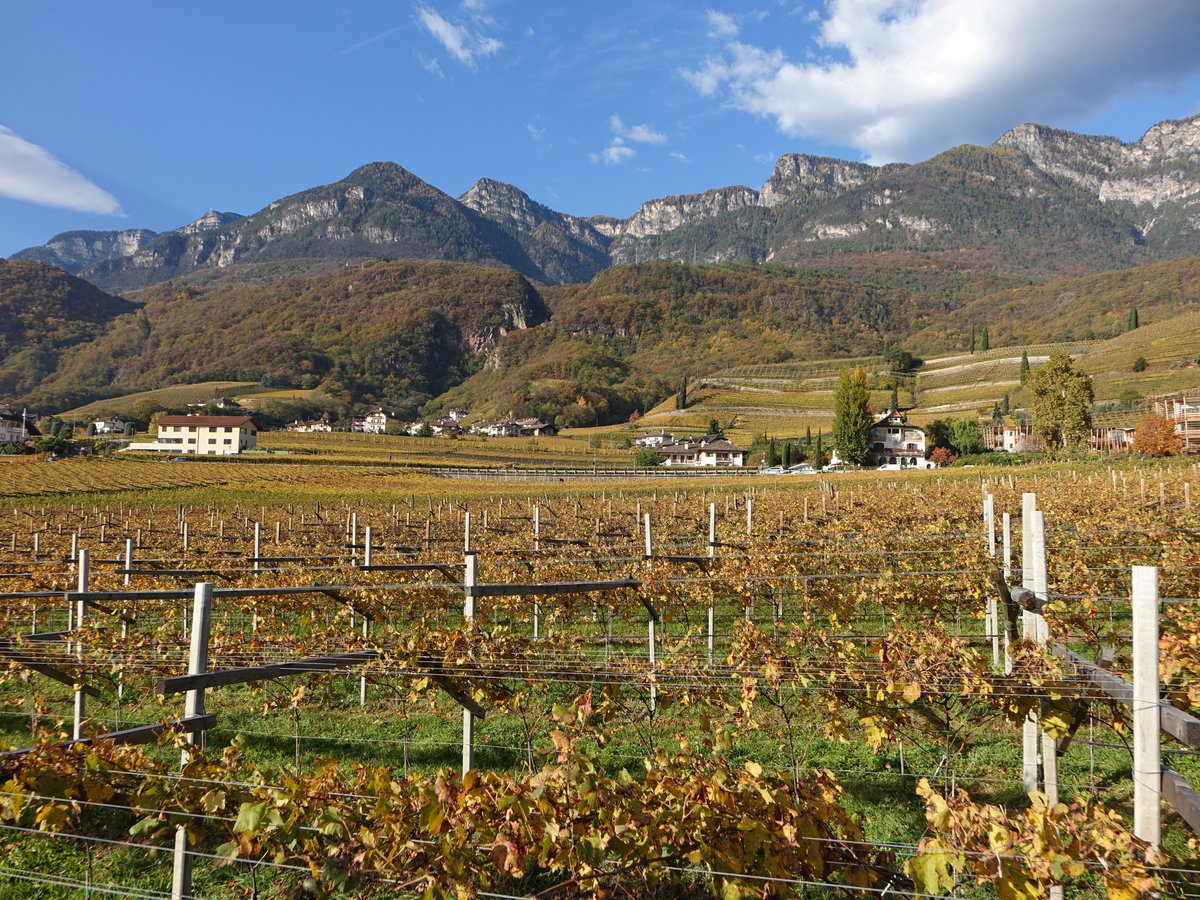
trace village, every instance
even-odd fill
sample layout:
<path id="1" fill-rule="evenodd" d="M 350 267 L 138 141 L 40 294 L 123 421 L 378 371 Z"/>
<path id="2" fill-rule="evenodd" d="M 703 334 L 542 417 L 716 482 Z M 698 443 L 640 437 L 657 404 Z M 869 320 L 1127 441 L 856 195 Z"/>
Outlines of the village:
<path id="1" fill-rule="evenodd" d="M 54 431 L 44 434 L 38 427 L 41 416 L 0 404 L 0 447 L 7 447 L 9 454 L 23 452 L 64 453 L 68 439 L 82 437 L 107 440 L 118 453 L 166 454 L 172 457 L 207 456 L 229 457 L 258 450 L 258 437 L 263 430 L 250 403 L 224 397 L 189 404 L 187 414 L 157 414 L 152 421 L 153 440 L 139 440 L 135 422 L 112 415 L 97 416 L 80 423 L 53 422 Z M 869 452 L 864 466 L 852 466 L 840 458 L 835 448 L 827 459 L 776 460 L 730 441 L 718 427 L 699 435 L 685 435 L 659 428 L 633 431 L 627 443 L 632 451 L 652 451 L 637 458 L 640 466 L 754 468 L 764 474 L 806 474 L 866 468 L 897 470 L 934 468 L 951 462 L 933 433 L 939 423 L 924 427 L 909 421 L 908 410 L 892 407 L 875 416 L 869 432 Z M 467 410 L 456 408 L 430 420 L 404 421 L 377 406 L 353 417 L 347 425 L 336 425 L 327 417 L 289 422 L 280 430 L 293 434 L 329 434 L 340 431 L 370 435 L 511 438 L 554 437 L 568 430 L 535 418 L 473 418 Z M 1028 418 L 1004 417 L 1003 421 L 978 422 L 983 452 L 1035 458 L 1045 453 L 1046 447 Z M 1178 395 L 1156 399 L 1146 408 L 1173 428 L 1180 453 L 1200 454 L 1200 399 Z M 1132 453 L 1136 432 L 1134 427 L 1098 426 L 1086 430 L 1086 451 L 1097 457 Z M 76 455 L 90 455 L 92 447 L 85 442 L 73 448 Z"/>

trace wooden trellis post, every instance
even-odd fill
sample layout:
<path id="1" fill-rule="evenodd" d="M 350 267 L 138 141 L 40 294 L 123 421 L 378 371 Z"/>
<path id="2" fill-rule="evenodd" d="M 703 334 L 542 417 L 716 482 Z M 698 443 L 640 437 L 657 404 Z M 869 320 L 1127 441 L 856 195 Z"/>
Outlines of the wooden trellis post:
<path id="1" fill-rule="evenodd" d="M 473 553 L 464 555 L 464 574 L 463 578 L 464 596 L 464 619 L 469 621 L 475 617 L 475 588 L 477 584 L 477 557 Z M 473 768 L 473 747 L 475 718 L 471 710 L 464 706 L 462 714 L 463 729 L 462 746 L 462 770 L 463 774 Z"/>
<path id="2" fill-rule="evenodd" d="M 1022 781 L 1026 793 L 1038 790 L 1038 716 L 1036 711 L 1031 709 L 1023 725 Z M 1033 569 L 1033 523 L 1036 504 L 1036 494 L 1027 492 L 1022 494 L 1022 586 L 1034 592 Z M 1027 610 L 1022 613 L 1023 635 L 1024 639 L 1033 639 L 1036 632 L 1035 614 Z"/>
<path id="3" fill-rule="evenodd" d="M 213 590 L 212 583 L 198 583 L 195 588 L 189 658 L 188 675 L 198 675 L 207 671 Z M 176 900 L 189 900 L 192 896 L 192 875 L 193 857 L 188 851 L 187 829 L 185 825 L 179 825 L 176 831 L 175 840 L 171 899 Z M 185 720 L 204 715 L 204 687 L 188 690 L 185 699 Z M 205 734 L 202 730 L 196 733 L 188 733 L 186 739 L 189 744 L 203 746 Z M 186 749 L 181 752 L 181 772 L 190 761 L 191 755 Z"/>
<path id="4" fill-rule="evenodd" d="M 1160 690 L 1159 673 L 1158 569 L 1152 566 L 1134 566 L 1132 572 L 1133 736 L 1134 834 L 1157 848 L 1161 840 L 1161 791 L 1162 787 Z"/>
<path id="5" fill-rule="evenodd" d="M 73 739 L 77 740 L 83 738 L 83 728 L 86 700 L 81 680 L 74 689 L 74 708 Z M 77 589 L 81 594 L 88 590 L 90 570 L 90 550 L 80 549 L 77 558 Z M 85 616 L 86 601 L 81 597 L 75 602 L 75 616 L 74 626 L 77 631 L 82 628 Z M 77 663 L 83 664 L 83 641 L 78 639 L 75 643 L 75 654 Z"/>

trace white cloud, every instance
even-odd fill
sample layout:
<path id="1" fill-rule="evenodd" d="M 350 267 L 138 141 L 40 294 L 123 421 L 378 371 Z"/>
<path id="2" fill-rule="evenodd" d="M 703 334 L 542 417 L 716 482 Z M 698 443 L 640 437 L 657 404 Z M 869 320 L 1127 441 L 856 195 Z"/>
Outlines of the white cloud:
<path id="1" fill-rule="evenodd" d="M 708 36 L 713 38 L 724 39 L 736 36 L 739 30 L 739 26 L 732 15 L 709 9 L 707 13 L 708 27 L 709 25 Z"/>
<path id="2" fill-rule="evenodd" d="M 1200 20 L 1194 0 L 1002 0 L 830 0 L 825 15 L 817 19 L 814 53 L 797 63 L 781 50 L 730 41 L 724 52 L 681 74 L 701 96 L 719 96 L 732 107 L 774 119 L 779 129 L 790 136 L 812 136 L 861 149 L 874 162 L 921 159 L 959 142 L 989 143 L 1005 130 L 1024 121 L 1052 122 L 1096 113 L 1118 97 L 1144 85 L 1176 79 L 1200 69 Z"/>
<path id="3" fill-rule="evenodd" d="M 530 134 L 532 140 L 537 141 L 542 140 L 545 134 L 545 128 L 541 128 L 537 127 L 532 124 L 526 124 L 526 128 Z"/>
<path id="4" fill-rule="evenodd" d="M 588 155 L 592 163 L 604 162 L 609 165 L 618 165 L 636 155 L 636 150 L 626 145 L 620 136 L 614 137 L 610 145 L 599 153 L 592 153 Z"/>
<path id="5" fill-rule="evenodd" d="M 429 6 L 417 6 L 417 18 L 422 27 L 441 44 L 448 53 L 461 63 L 470 68 L 475 68 L 479 59 L 493 55 L 503 47 L 502 41 L 464 25 L 452 23 Z M 489 19 L 481 15 L 484 4 L 466 4 L 469 11 L 480 14 L 473 17 L 476 24 L 491 23 Z"/>
<path id="6" fill-rule="evenodd" d="M 646 124 L 627 126 L 618 115 L 612 115 L 609 120 L 610 127 L 614 134 L 626 140 L 657 145 L 666 143 L 666 136 Z"/>
<path id="7" fill-rule="evenodd" d="M 672 159 L 686 164 L 692 161 L 689 157 L 682 153 L 677 151 L 673 151 L 669 154 Z"/>
<path id="8" fill-rule="evenodd" d="M 0 125 L 0 195 L 39 205 L 64 208 L 81 212 L 108 215 L 124 215 L 116 198 L 56 158 L 43 148 L 25 140 L 6 127 Z"/>

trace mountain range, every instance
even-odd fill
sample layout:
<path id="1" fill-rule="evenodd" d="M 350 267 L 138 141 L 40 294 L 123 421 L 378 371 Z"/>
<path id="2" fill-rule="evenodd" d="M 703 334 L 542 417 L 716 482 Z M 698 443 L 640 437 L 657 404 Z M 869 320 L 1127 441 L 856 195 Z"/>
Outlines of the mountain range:
<path id="1" fill-rule="evenodd" d="M 360 167 L 338 182 L 300 191 L 248 216 L 211 211 L 186 226 L 160 234 L 144 229 L 66 232 L 11 257 L 54 264 L 107 290 L 128 290 L 196 272 L 278 260 L 439 259 L 510 268 L 542 285 L 584 283 L 609 266 L 661 259 L 696 264 L 735 262 L 825 265 L 852 256 L 900 250 L 929 253 L 976 268 L 1023 274 L 1031 280 L 1121 268 L 1200 252 L 1200 117 L 1158 123 L 1134 144 L 1028 124 L 1013 128 L 988 148 L 962 144 L 921 163 L 882 166 L 797 154 L 783 155 L 762 187 L 732 186 L 645 201 L 629 218 L 579 217 L 549 209 L 516 187 L 485 178 L 455 199 L 394 163 L 378 162 Z"/>

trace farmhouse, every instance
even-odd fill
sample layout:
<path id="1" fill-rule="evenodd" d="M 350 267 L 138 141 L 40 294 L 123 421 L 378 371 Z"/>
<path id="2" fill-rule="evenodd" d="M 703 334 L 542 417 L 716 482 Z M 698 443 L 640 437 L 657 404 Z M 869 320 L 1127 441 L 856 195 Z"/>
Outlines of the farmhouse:
<path id="1" fill-rule="evenodd" d="M 119 418 L 114 416 L 106 416 L 95 419 L 91 423 L 95 434 L 118 434 L 123 432 L 125 427 L 125 422 Z"/>
<path id="2" fill-rule="evenodd" d="M 660 450 L 665 458 L 665 466 L 744 466 L 746 451 L 742 448 L 738 447 L 720 435 L 711 434 L 700 437 L 663 445 Z"/>
<path id="3" fill-rule="evenodd" d="M 158 433 L 155 442 L 133 443 L 126 449 L 164 452 L 179 455 L 232 455 L 255 447 L 260 426 L 251 416 L 190 416 L 161 416 L 157 422 Z"/>
<path id="4" fill-rule="evenodd" d="M 332 432 L 333 428 L 326 416 L 318 420 L 297 420 L 285 425 L 285 429 L 290 432 L 297 433 L 307 433 Z"/>
<path id="5" fill-rule="evenodd" d="M 352 421 L 351 431 L 375 434 L 385 434 L 389 422 L 394 421 L 393 417 L 380 408 L 375 408 L 361 417 L 355 417 Z"/>
<path id="6" fill-rule="evenodd" d="M 897 464 L 903 467 L 923 467 L 925 463 L 926 436 L 924 430 L 917 426 L 908 423 L 906 415 L 893 408 L 882 414 L 871 428 L 869 460 L 872 465 L 889 464 Z"/>
<path id="7" fill-rule="evenodd" d="M 34 417 L 23 412 L 19 413 L 12 412 L 8 407 L 0 404 L 0 443 L 23 443 L 31 437 L 40 436 L 40 432 L 33 425 Z"/>
<path id="8" fill-rule="evenodd" d="M 675 435 L 661 430 L 657 430 L 643 433 L 636 438 L 634 442 L 638 447 L 661 447 L 667 444 L 673 444 L 676 440 Z"/>

